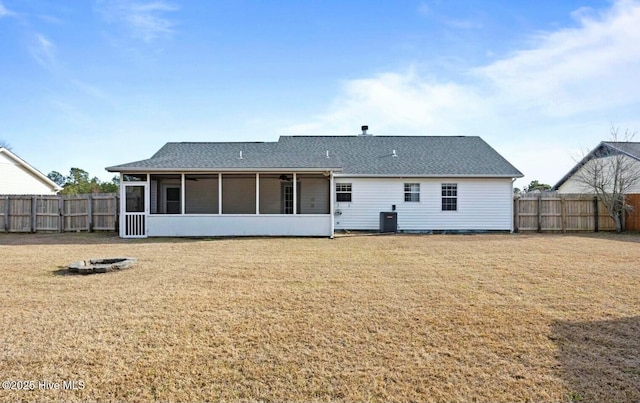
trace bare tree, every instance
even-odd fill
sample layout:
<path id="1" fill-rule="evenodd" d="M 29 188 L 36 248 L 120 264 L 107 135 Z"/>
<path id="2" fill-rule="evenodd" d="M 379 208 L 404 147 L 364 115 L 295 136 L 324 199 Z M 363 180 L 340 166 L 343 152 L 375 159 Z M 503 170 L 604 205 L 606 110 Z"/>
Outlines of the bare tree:
<path id="1" fill-rule="evenodd" d="M 582 165 L 575 175 L 575 180 L 583 185 L 586 189 L 595 193 L 615 222 L 616 231 L 621 233 L 624 214 L 631 211 L 633 207 L 626 203 L 625 196 L 633 186 L 640 185 L 640 162 L 637 158 L 637 154 L 629 153 L 630 149 L 639 147 L 639 143 L 631 142 L 636 133 L 626 130 L 623 135 L 623 141 L 619 141 L 619 129 L 611 127 L 611 141 L 603 142 L 591 152 L 585 155 L 580 164 Z"/>
<path id="2" fill-rule="evenodd" d="M 0 139 L 0 148 L 4 148 L 8 150 L 11 150 L 11 147 L 8 142 L 4 141 L 5 140 Z"/>

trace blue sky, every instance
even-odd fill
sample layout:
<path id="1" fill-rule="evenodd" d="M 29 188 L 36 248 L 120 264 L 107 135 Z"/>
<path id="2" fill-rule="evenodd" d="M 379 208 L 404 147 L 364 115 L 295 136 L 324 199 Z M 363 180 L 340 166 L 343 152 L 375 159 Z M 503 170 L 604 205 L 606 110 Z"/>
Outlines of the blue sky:
<path id="1" fill-rule="evenodd" d="M 280 134 L 357 134 L 364 123 L 374 135 L 480 135 L 526 175 L 520 186 L 534 179 L 553 184 L 569 170 L 581 152 L 608 138 L 611 125 L 636 132 L 640 127 L 640 1 L 568 1 L 544 2 L 483 0 L 381 1 L 297 1 L 57 0 L 0 0 L 0 139 L 10 144 L 13 151 L 45 174 L 54 170 L 65 173 L 77 166 L 106 181 L 112 177 L 103 167 L 148 158 L 167 141 L 276 141 Z"/>

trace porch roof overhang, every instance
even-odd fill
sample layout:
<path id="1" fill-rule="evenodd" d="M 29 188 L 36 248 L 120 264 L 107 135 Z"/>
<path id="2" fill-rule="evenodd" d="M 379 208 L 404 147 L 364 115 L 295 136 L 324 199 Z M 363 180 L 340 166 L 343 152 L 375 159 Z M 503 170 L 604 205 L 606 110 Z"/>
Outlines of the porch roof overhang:
<path id="1" fill-rule="evenodd" d="M 283 167 L 261 168 L 211 168 L 206 169 L 198 168 L 148 168 L 140 167 L 130 168 L 108 167 L 107 172 L 134 173 L 180 173 L 201 174 L 224 173 L 294 173 L 320 173 L 341 172 L 342 168 L 336 167 L 332 168 L 320 167 L 313 168 L 305 167 Z"/>

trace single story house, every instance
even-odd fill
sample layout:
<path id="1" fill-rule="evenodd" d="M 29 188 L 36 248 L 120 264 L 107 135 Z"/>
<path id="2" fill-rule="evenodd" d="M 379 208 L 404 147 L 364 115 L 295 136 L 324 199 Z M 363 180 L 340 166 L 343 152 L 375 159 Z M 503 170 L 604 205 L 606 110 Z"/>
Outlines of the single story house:
<path id="1" fill-rule="evenodd" d="M 336 230 L 379 230 L 383 212 L 391 212 L 399 231 L 513 231 L 513 180 L 524 175 L 479 137 L 450 136 L 375 136 L 367 134 L 363 125 L 363 134 L 355 136 L 281 136 L 277 142 L 194 142 L 167 143 L 149 159 L 108 167 L 108 171 L 121 173 L 121 215 L 120 236 L 125 237 L 174 236 L 332 236 Z"/>
<path id="2" fill-rule="evenodd" d="M 39 171 L 6 148 L 0 146 L 0 194 L 5 195 L 42 195 L 55 194 L 62 189 L 62 188 Z"/>
<path id="3" fill-rule="evenodd" d="M 632 211 L 624 218 L 624 229 L 634 231 L 640 231 L 640 142 L 624 142 L 602 141 L 555 184 L 552 189 L 562 194 L 573 193 L 595 193 L 595 190 L 584 182 L 583 178 L 596 170 L 602 170 L 605 177 L 610 175 L 614 166 L 615 158 L 620 157 L 619 165 L 625 172 L 623 176 L 630 180 L 628 186 L 625 185 L 626 203 L 630 206 Z"/>
<path id="4" fill-rule="evenodd" d="M 640 142 L 611 142 L 603 141 L 590 152 L 580 161 L 564 176 L 551 188 L 561 193 L 594 193 L 593 189 L 584 183 L 580 178 L 590 171 L 590 167 L 598 161 L 603 163 L 599 165 L 603 167 L 612 166 L 606 160 L 610 161 L 616 156 L 621 156 L 623 159 L 623 165 L 633 171 L 633 175 L 636 176 L 640 173 Z M 630 186 L 628 194 L 636 194 L 640 193 L 640 179 Z"/>

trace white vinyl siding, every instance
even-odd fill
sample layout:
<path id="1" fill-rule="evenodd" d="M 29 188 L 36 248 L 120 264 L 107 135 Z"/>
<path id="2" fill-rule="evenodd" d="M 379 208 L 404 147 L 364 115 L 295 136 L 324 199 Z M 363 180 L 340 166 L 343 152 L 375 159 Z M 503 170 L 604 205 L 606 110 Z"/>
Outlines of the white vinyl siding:
<path id="1" fill-rule="evenodd" d="M 331 216 L 327 214 L 272 215 L 268 214 L 258 215 L 236 214 L 205 214 L 201 215 L 148 215 L 148 222 L 147 235 L 151 237 L 209 236 L 331 236 Z"/>
<path id="2" fill-rule="evenodd" d="M 336 179 L 336 181 L 352 183 L 352 201 L 348 203 L 335 202 L 335 209 L 340 212 L 335 217 L 335 230 L 345 229 L 360 230 L 379 230 L 379 212 L 391 211 L 394 204 L 398 215 L 398 227 L 399 231 L 478 230 L 512 230 L 513 212 L 512 178 L 482 179 L 439 178 L 417 178 L 411 182 L 420 184 L 420 203 L 404 203 L 404 185 L 408 180 L 399 178 L 361 178 L 345 177 Z M 442 211 L 442 183 L 457 183 L 457 212 Z"/>
<path id="3" fill-rule="evenodd" d="M 595 193 L 594 190 L 576 178 L 577 178 L 584 168 L 582 168 L 568 179 L 559 187 L 558 192 L 561 193 Z M 626 161 L 625 164 L 628 162 L 630 166 L 635 165 L 639 171 L 640 169 L 640 161 L 634 160 L 630 158 L 625 156 Z M 640 193 L 640 182 L 633 184 L 633 186 L 629 189 L 629 193 Z M 606 157 L 603 159 L 612 159 L 616 157 Z M 594 164 L 590 160 L 587 164 Z"/>
<path id="4" fill-rule="evenodd" d="M 2 153 L 0 153 L 0 194 L 56 194 L 57 192 L 50 186 L 24 167 Z"/>

